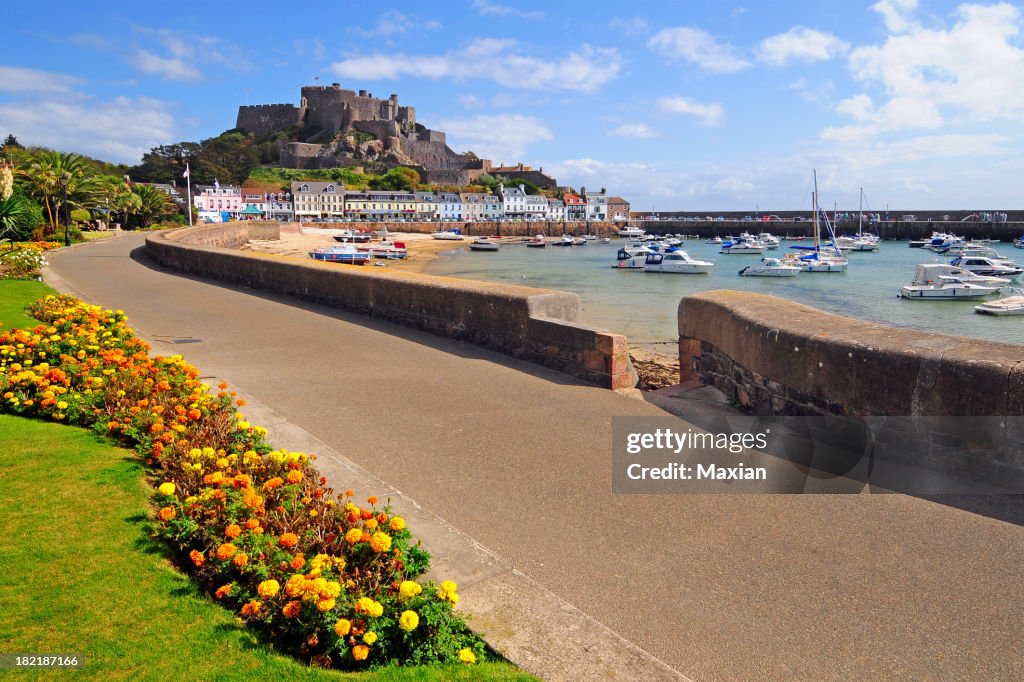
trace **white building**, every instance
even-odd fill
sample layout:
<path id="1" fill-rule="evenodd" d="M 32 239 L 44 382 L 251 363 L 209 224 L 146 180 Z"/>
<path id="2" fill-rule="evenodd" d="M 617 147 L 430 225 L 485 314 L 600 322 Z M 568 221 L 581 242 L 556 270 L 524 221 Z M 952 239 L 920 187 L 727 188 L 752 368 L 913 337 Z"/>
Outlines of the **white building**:
<path id="1" fill-rule="evenodd" d="M 249 186 L 241 188 L 243 207 L 253 206 L 260 211 L 261 216 L 266 219 L 290 222 L 295 218 L 291 198 L 291 193 L 282 190 L 278 187 L 269 186 Z"/>
<path id="2" fill-rule="evenodd" d="M 496 221 L 503 217 L 503 203 L 501 197 L 484 193 L 463 193 L 462 197 L 465 220 L 470 222 L 485 221 Z"/>
<path id="3" fill-rule="evenodd" d="M 608 196 L 605 188 L 601 188 L 600 192 L 587 192 L 585 186 L 581 190 L 581 195 L 586 202 L 586 216 L 587 220 L 598 221 L 606 221 L 608 218 Z"/>
<path id="4" fill-rule="evenodd" d="M 547 220 L 554 221 L 565 221 L 565 205 L 563 201 L 559 199 L 547 199 L 548 207 Z"/>
<path id="5" fill-rule="evenodd" d="M 523 184 L 517 188 L 507 187 L 500 183 L 498 189 L 499 195 L 502 199 L 504 217 L 514 219 L 524 217 L 526 212 L 526 194 Z"/>
<path id="6" fill-rule="evenodd" d="M 547 220 L 549 207 L 548 201 L 546 197 L 542 195 L 526 195 L 525 200 L 525 204 L 524 217 L 528 220 Z"/>
<path id="7" fill-rule="evenodd" d="M 416 212 L 415 216 L 417 221 L 435 221 L 439 219 L 441 206 L 440 197 L 437 193 L 431 192 L 423 192 L 415 191 L 416 205 Z"/>

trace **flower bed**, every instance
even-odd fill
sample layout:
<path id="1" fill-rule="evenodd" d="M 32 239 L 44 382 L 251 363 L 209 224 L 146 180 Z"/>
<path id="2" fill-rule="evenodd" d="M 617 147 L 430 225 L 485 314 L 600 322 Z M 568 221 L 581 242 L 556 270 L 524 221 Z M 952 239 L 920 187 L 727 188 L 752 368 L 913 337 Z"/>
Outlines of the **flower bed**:
<path id="1" fill-rule="evenodd" d="M 359 669 L 386 663 L 474 662 L 486 652 L 484 644 L 452 609 L 459 599 L 455 583 L 415 582 L 429 566 L 429 555 L 411 534 L 403 519 L 371 496 L 365 505 L 356 504 L 351 490 L 336 495 L 311 463 L 312 455 L 273 449 L 265 440 L 266 431 L 247 422 L 237 408 L 243 405 L 223 384 L 215 394 L 198 379 L 198 371 L 179 356 L 149 357 L 149 346 L 132 334 L 122 313 L 89 306 L 67 296 L 48 296 L 29 307 L 32 315 L 45 323 L 30 330 L 16 329 L 0 333 L 0 404 L 6 412 L 88 426 L 134 447 L 147 462 L 156 485 L 154 533 L 168 545 L 182 569 L 188 571 L 218 600 L 267 636 L 277 647 L 320 666 Z"/>

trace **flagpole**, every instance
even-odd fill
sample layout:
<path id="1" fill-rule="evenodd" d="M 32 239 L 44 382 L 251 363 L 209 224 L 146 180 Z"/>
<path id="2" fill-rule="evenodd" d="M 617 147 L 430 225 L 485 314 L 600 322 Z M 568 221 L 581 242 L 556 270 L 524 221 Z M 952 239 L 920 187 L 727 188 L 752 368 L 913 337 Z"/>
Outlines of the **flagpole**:
<path id="1" fill-rule="evenodd" d="M 193 224 L 192 213 L 192 207 L 190 185 L 190 176 L 189 167 L 186 163 L 186 170 L 184 175 L 187 181 L 187 211 L 190 228 Z"/>

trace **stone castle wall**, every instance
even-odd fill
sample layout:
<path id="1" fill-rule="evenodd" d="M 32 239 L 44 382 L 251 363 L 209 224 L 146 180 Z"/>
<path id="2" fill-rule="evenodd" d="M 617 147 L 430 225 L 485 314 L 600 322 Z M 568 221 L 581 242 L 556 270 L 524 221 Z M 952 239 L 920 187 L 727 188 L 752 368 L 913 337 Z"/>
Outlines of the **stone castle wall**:
<path id="1" fill-rule="evenodd" d="M 300 107 L 296 107 L 291 104 L 266 104 L 262 105 L 240 106 L 236 122 L 236 128 L 240 128 L 259 135 L 267 134 L 294 126 L 302 122 L 306 112 Z"/>

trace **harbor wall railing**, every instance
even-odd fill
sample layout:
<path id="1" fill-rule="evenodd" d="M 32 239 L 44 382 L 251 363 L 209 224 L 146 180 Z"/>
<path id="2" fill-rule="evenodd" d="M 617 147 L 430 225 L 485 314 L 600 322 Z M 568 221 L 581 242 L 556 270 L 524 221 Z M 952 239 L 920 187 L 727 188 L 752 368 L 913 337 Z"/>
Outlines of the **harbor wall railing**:
<path id="1" fill-rule="evenodd" d="M 638 379 L 629 358 L 626 337 L 575 322 L 582 304 L 575 293 L 472 281 L 319 262 L 237 250 L 250 239 L 277 239 L 281 234 L 277 222 L 245 221 L 178 229 L 149 236 L 146 241 L 146 253 L 161 265 L 178 271 L 279 294 L 361 314 L 470 343 L 546 366 L 601 386 L 616 389 L 633 387 Z"/>
<path id="2" fill-rule="evenodd" d="M 827 313 L 798 303 L 756 293 L 717 290 L 684 297 L 678 307 L 679 353 L 682 382 L 697 379 L 715 386 L 757 415 L 950 416 L 1024 416 L 1024 346 L 893 327 Z"/>

